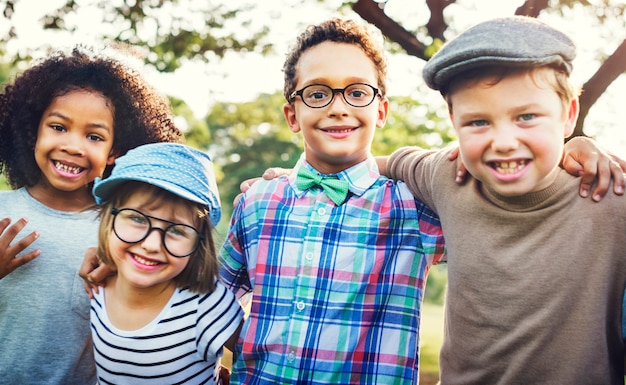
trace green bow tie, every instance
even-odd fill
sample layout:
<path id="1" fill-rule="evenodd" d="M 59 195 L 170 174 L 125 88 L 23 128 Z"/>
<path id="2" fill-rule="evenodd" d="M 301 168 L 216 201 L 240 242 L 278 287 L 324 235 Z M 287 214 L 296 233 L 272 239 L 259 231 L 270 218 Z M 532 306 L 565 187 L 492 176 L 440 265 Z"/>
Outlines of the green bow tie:
<path id="1" fill-rule="evenodd" d="M 299 189 L 304 190 L 310 189 L 312 187 L 317 186 L 321 186 L 325 192 L 334 203 L 339 206 L 344 202 L 347 196 L 349 184 L 347 181 L 341 180 L 334 177 L 324 177 L 304 166 L 299 168 L 296 180 L 296 185 Z"/>

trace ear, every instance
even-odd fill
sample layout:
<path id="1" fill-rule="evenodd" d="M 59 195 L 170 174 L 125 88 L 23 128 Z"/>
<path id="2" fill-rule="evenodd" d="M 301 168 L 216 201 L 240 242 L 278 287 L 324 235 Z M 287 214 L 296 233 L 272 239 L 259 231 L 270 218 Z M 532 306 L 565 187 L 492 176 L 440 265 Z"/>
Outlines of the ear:
<path id="1" fill-rule="evenodd" d="M 301 129 L 298 122 L 296 114 L 295 106 L 290 103 L 285 103 L 283 106 L 283 113 L 286 121 L 290 129 L 294 133 L 298 133 Z"/>
<path id="2" fill-rule="evenodd" d="M 378 106 L 378 115 L 376 125 L 377 128 L 382 128 L 386 124 L 386 120 L 388 115 L 389 102 L 387 98 L 385 97 L 386 98 L 382 99 Z"/>
<path id="3" fill-rule="evenodd" d="M 113 165 L 115 161 L 118 156 L 114 150 L 112 149 L 108 156 L 106 164 L 109 165 Z"/>
<path id="4" fill-rule="evenodd" d="M 579 113 L 579 100 L 577 96 L 570 101 L 568 108 L 566 112 L 566 119 L 564 129 L 564 138 L 567 138 L 572 135 L 576 125 Z"/>

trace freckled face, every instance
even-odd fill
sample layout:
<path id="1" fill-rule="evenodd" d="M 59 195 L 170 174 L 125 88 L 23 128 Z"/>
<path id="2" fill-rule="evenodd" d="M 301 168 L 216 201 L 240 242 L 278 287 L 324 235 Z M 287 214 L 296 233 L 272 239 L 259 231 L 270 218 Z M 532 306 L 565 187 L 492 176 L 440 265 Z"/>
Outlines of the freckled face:
<path id="1" fill-rule="evenodd" d="M 60 191 L 67 192 L 83 189 L 97 177 L 102 176 L 106 166 L 114 163 L 114 158 L 111 154 L 114 136 L 113 127 L 114 117 L 112 107 L 108 99 L 98 93 L 82 90 L 76 90 L 55 98 L 44 112 L 40 121 L 35 149 L 35 160 L 42 172 L 43 182 Z"/>
<path id="2" fill-rule="evenodd" d="M 461 155 L 467 169 L 476 178 L 507 197 L 543 190 L 555 180 L 563 148 L 564 138 L 570 135 L 574 128 L 577 116 L 577 100 L 572 100 L 566 112 L 554 88 L 541 76 L 532 76 L 527 73 L 519 73 L 505 77 L 494 85 L 492 79 L 483 79 L 453 91 L 450 96 L 452 107 L 452 121 L 458 135 Z"/>
<path id="3" fill-rule="evenodd" d="M 346 103 L 341 94 L 337 93 L 330 105 L 320 108 L 310 108 L 303 103 L 298 95 L 291 104 L 285 104 L 284 113 L 291 130 L 295 132 L 302 132 L 305 144 L 305 154 L 307 161 L 322 173 L 336 173 L 352 166 L 366 159 L 370 152 L 371 143 L 376 129 L 385 125 L 388 107 L 388 101 L 377 96 L 368 107 L 354 107 Z M 343 88 L 352 83 L 365 83 L 378 88 L 376 72 L 373 62 L 358 46 L 344 43 L 324 42 L 306 50 L 300 58 L 297 67 L 298 82 L 296 86 L 297 91 L 310 84 L 322 84 L 334 88 Z"/>

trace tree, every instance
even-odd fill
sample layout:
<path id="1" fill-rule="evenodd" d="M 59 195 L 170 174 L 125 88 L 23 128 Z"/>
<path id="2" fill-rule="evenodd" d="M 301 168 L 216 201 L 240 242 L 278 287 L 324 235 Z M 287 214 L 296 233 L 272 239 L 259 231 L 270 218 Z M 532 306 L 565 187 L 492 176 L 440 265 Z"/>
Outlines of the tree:
<path id="1" fill-rule="evenodd" d="M 425 0 L 430 12 L 430 18 L 426 25 L 422 26 L 426 33 L 418 33 L 406 30 L 401 24 L 395 21 L 384 13 L 384 3 L 389 0 L 357 0 L 353 5 L 353 10 L 364 19 L 377 26 L 388 39 L 395 42 L 409 54 L 425 60 L 429 59 L 446 40 L 445 34 L 449 27 L 443 11 L 448 7 L 457 0 Z M 593 105 L 608 87 L 617 77 L 626 72 L 626 39 L 603 62 L 592 77 L 582 87 L 584 91 L 580 98 L 580 115 L 573 136 L 585 135 L 583 130 L 585 118 Z M 626 4 L 609 0 L 603 0 L 594 5 L 586 0 L 568 0 L 552 1 L 557 5 L 549 7 L 550 0 L 527 0 L 515 10 L 515 14 L 536 17 L 543 12 L 561 12 L 563 8 L 571 8 L 577 5 L 583 6 L 602 23 L 605 19 L 620 18 L 624 20 L 623 16 L 626 12 Z M 623 22 L 622 32 L 626 27 L 626 21 Z"/>
<path id="2" fill-rule="evenodd" d="M 74 0 L 66 0 L 64 5 L 44 16 L 41 22 L 45 31 L 74 31 L 77 26 L 69 21 L 79 17 L 78 11 L 84 8 L 97 6 L 102 15 L 102 23 L 114 26 L 102 38 L 131 46 L 144 58 L 145 62 L 152 65 L 160 71 L 171 72 L 177 69 L 187 60 L 198 60 L 206 62 L 223 57 L 227 51 L 258 52 L 264 53 L 272 50 L 272 45 L 264 40 L 270 26 L 257 26 L 254 22 L 254 14 L 251 10 L 252 6 L 235 6 L 227 2 L 178 0 L 125 0 L 99 1 L 95 5 Z M 12 22 L 19 0 L 0 0 L 0 7 L 4 17 L 11 27 L 2 40 L 6 42 L 16 36 L 16 29 Z M 18 62 L 28 58 L 27 52 L 25 57 L 19 54 L 14 61 Z"/>

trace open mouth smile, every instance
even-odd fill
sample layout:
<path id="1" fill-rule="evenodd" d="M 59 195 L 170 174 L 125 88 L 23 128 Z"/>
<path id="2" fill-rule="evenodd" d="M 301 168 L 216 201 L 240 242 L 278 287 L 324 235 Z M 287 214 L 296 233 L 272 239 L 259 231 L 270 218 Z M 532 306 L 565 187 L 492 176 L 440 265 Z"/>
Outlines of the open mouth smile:
<path id="1" fill-rule="evenodd" d="M 489 162 L 489 165 L 499 173 L 502 174 L 513 174 L 520 171 L 528 164 L 528 160 L 517 160 L 519 161 L 499 162 Z"/>
<path id="2" fill-rule="evenodd" d="M 59 161 L 54 161 L 54 164 L 55 168 L 63 172 L 71 174 L 78 174 L 84 170 L 84 168 L 76 166 L 71 166 L 64 164 Z"/>

